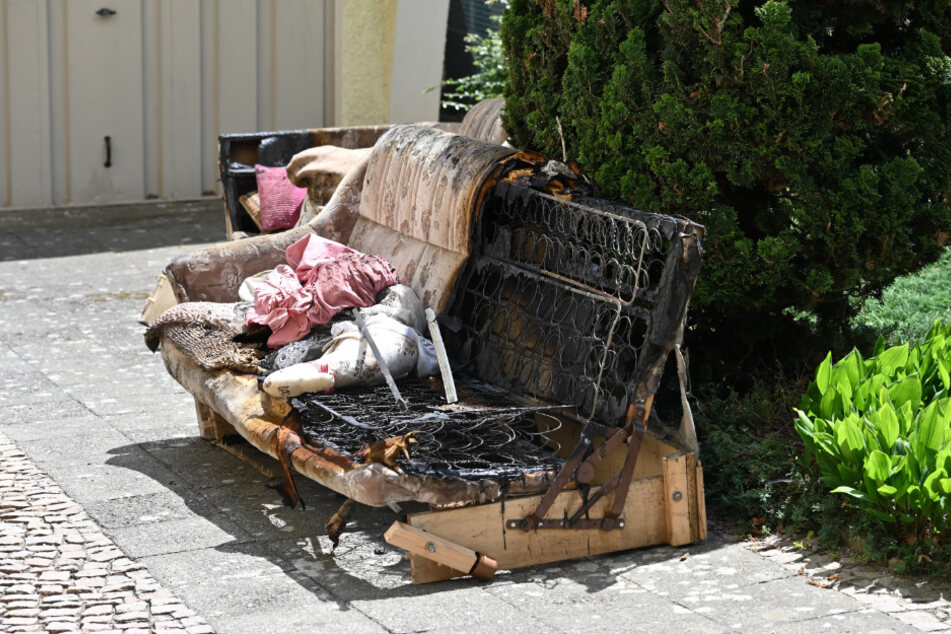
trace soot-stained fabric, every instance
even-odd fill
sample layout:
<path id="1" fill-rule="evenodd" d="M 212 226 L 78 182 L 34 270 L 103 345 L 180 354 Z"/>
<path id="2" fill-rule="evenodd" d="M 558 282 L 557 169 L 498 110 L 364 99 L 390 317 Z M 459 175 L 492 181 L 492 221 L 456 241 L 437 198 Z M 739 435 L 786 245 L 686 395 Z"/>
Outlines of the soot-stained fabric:
<path id="1" fill-rule="evenodd" d="M 246 324 L 247 303 L 187 302 L 169 308 L 145 332 L 145 341 L 150 350 L 157 351 L 163 339 L 171 342 L 201 367 L 208 370 L 228 369 L 246 373 L 261 374 L 263 369 L 257 364 L 266 354 L 266 340 L 269 331 L 265 328 Z"/>

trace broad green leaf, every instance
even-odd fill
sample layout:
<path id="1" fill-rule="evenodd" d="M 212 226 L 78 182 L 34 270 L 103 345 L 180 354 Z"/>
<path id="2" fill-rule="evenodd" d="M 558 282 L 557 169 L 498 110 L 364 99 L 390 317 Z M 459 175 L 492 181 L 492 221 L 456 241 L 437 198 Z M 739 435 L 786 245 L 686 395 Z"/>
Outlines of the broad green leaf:
<path id="1" fill-rule="evenodd" d="M 868 451 L 877 450 L 882 450 L 886 449 L 876 426 L 866 418 L 861 421 L 859 426 L 863 433 L 865 446 Z"/>
<path id="2" fill-rule="evenodd" d="M 913 372 L 921 367 L 921 350 L 920 345 L 916 343 L 911 349 L 905 367 L 908 372 Z"/>
<path id="3" fill-rule="evenodd" d="M 850 384 L 853 388 L 858 386 L 862 378 L 862 373 L 860 360 L 861 358 L 858 350 L 854 349 L 852 351 L 841 363 L 844 367 L 845 372 Z"/>
<path id="4" fill-rule="evenodd" d="M 831 375 L 831 352 L 829 352 L 817 370 L 816 381 L 820 394 L 824 395 L 829 388 Z"/>
<path id="5" fill-rule="evenodd" d="M 920 379 L 917 376 L 913 375 L 905 378 L 889 387 L 889 397 L 896 408 L 899 408 L 907 402 L 911 404 L 912 409 L 916 409 L 921 405 L 922 387 Z"/>
<path id="6" fill-rule="evenodd" d="M 853 399 L 857 411 L 862 412 L 869 410 L 869 393 L 870 383 L 867 381 L 863 381 L 854 392 Z"/>
<path id="7" fill-rule="evenodd" d="M 919 485 L 911 485 L 906 492 L 909 498 L 914 501 L 920 496 L 921 491 Z"/>
<path id="8" fill-rule="evenodd" d="M 951 491 L 951 478 L 941 478 L 938 483 L 939 487 L 939 491 L 944 495 L 948 495 Z"/>
<path id="9" fill-rule="evenodd" d="M 840 486 L 830 491 L 833 493 L 842 493 L 861 500 L 868 500 L 868 496 L 865 492 L 861 491 L 849 486 Z"/>
<path id="10" fill-rule="evenodd" d="M 869 455 L 865 462 L 865 473 L 873 480 L 880 482 L 887 480 L 890 474 L 890 461 L 887 455 L 878 450 L 874 450 Z"/>
<path id="11" fill-rule="evenodd" d="M 821 401 L 822 395 L 819 391 L 818 387 L 814 381 L 809 384 L 805 395 L 804 395 L 800 404 L 800 408 L 807 412 L 815 415 L 819 415 L 819 402 Z"/>
<path id="12" fill-rule="evenodd" d="M 870 415 L 871 420 L 876 424 L 885 442 L 886 448 L 889 449 L 894 445 L 898 437 L 900 429 L 898 419 L 893 406 L 889 403 L 885 403 L 877 410 Z"/>
<path id="13" fill-rule="evenodd" d="M 940 480 L 946 478 L 948 474 L 942 469 L 938 469 L 930 474 L 925 480 L 923 484 L 923 488 L 931 500 L 939 500 L 941 493 L 940 484 Z"/>
<path id="14" fill-rule="evenodd" d="M 852 483 L 857 483 L 860 479 L 860 475 L 859 471 L 847 465 L 840 461 L 835 463 L 835 468 L 841 482 Z"/>
<path id="15" fill-rule="evenodd" d="M 829 432 L 817 432 L 814 437 L 817 449 L 822 449 L 825 454 L 832 456 L 838 456 L 838 452 L 835 448 L 833 437 Z M 817 450 L 817 458 L 821 457 L 821 455 Z"/>
<path id="16" fill-rule="evenodd" d="M 909 352 L 909 345 L 903 345 L 892 347 L 878 355 L 878 360 L 883 373 L 887 376 L 894 376 L 898 369 L 903 369 L 907 363 Z"/>
<path id="17" fill-rule="evenodd" d="M 951 390 L 951 376 L 946 368 L 944 360 L 939 360 L 937 363 L 937 369 L 938 373 L 943 385 L 946 390 Z"/>
<path id="18" fill-rule="evenodd" d="M 843 412 L 849 411 L 851 409 L 852 397 L 852 387 L 844 373 L 836 382 L 836 389 L 841 398 L 841 402 L 843 405 Z"/>
<path id="19" fill-rule="evenodd" d="M 942 468 L 951 473 L 951 447 L 946 446 L 937 454 L 935 462 L 937 468 Z"/>
<path id="20" fill-rule="evenodd" d="M 915 420 L 915 416 L 910 401 L 907 401 L 898 408 L 897 411 L 901 434 L 908 434 L 912 428 Z"/>
<path id="21" fill-rule="evenodd" d="M 915 451 L 920 460 L 925 453 L 925 449 L 937 452 L 943 447 L 947 426 L 940 410 L 938 401 L 934 401 L 919 415 L 914 440 Z"/>
<path id="22" fill-rule="evenodd" d="M 939 334 L 927 339 L 932 358 L 938 358 L 938 353 L 945 351 L 947 339 L 944 335 Z"/>
<path id="23" fill-rule="evenodd" d="M 877 357 L 882 354 L 887 344 L 885 338 L 880 334 L 877 340 L 873 349 L 873 356 Z"/>
<path id="24" fill-rule="evenodd" d="M 884 403 L 891 402 L 890 399 L 888 389 L 886 386 L 882 385 L 879 389 L 878 394 L 878 403 Z"/>
<path id="25" fill-rule="evenodd" d="M 836 426 L 834 434 L 835 441 L 846 460 L 852 460 L 853 454 L 865 448 L 863 435 L 861 429 L 857 423 L 858 418 L 853 415 L 840 421 Z"/>
<path id="26" fill-rule="evenodd" d="M 819 415 L 825 419 L 832 419 L 836 408 L 837 391 L 833 388 L 827 388 L 822 397 L 819 407 Z"/>
<path id="27" fill-rule="evenodd" d="M 884 484 L 877 488 L 877 492 L 884 497 L 893 497 L 899 491 L 894 487 L 888 484 Z"/>
<path id="28" fill-rule="evenodd" d="M 797 417 L 794 423 L 795 428 L 801 439 L 802 439 L 807 450 L 811 454 L 816 454 L 815 432 L 815 428 L 812 422 L 802 410 L 796 409 Z"/>

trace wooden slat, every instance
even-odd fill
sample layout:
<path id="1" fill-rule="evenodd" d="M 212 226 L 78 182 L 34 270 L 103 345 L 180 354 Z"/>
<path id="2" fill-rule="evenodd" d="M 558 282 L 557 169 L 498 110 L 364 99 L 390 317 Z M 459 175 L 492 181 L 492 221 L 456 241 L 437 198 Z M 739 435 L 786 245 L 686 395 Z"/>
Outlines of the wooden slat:
<path id="1" fill-rule="evenodd" d="M 696 457 L 694 453 L 690 453 L 685 456 L 687 481 L 687 492 L 686 497 L 688 504 L 688 512 L 690 537 L 689 542 L 698 541 L 700 532 L 699 527 L 699 515 L 698 511 Z"/>
<path id="2" fill-rule="evenodd" d="M 626 504 L 624 528 L 608 532 L 597 529 L 570 530 L 548 529 L 526 532 L 506 527 L 507 520 L 520 520 L 536 508 L 542 496 L 534 496 L 485 505 L 411 515 L 407 520 L 411 525 L 435 535 L 444 536 L 461 545 L 494 558 L 500 569 L 508 569 L 665 543 L 667 523 L 663 506 L 664 480 L 661 476 L 632 481 Z M 414 583 L 423 583 L 459 576 L 420 561 L 414 555 L 412 559 Z M 562 517 L 566 512 L 569 516 L 582 505 L 581 494 L 577 491 L 566 491 L 557 496 L 548 517 Z M 608 495 L 593 506 L 590 517 L 601 517 L 613 502 L 613 495 Z"/>
<path id="3" fill-rule="evenodd" d="M 172 285 L 167 275 L 163 273 L 158 278 L 156 286 L 148 298 L 146 304 L 139 317 L 139 322 L 150 326 L 164 311 L 178 303 L 176 298 L 172 289 Z"/>
<path id="4" fill-rule="evenodd" d="M 666 528 L 667 544 L 674 546 L 691 543 L 690 510 L 687 470 L 687 454 L 679 454 L 664 458 L 664 503 L 666 511 Z"/>
<path id="5" fill-rule="evenodd" d="M 420 556 L 413 556 L 412 553 L 408 553 L 411 564 L 413 584 L 419 584 L 447 580 L 463 576 L 466 574 Z"/>
<path id="6" fill-rule="evenodd" d="M 196 399 L 195 404 L 199 427 L 199 434 L 201 438 L 216 441 L 220 441 L 228 435 L 233 435 L 237 433 L 234 427 L 225 419 L 212 409 Z"/>
<path id="7" fill-rule="evenodd" d="M 409 551 L 413 555 L 427 559 L 450 569 L 459 575 L 467 574 L 474 566 L 477 560 L 477 554 L 471 549 L 457 544 L 442 537 L 435 535 L 398 521 L 393 523 L 384 535 L 385 540 L 390 544 Z"/>
<path id="8" fill-rule="evenodd" d="M 703 540 L 707 539 L 707 520 L 705 506 L 705 494 L 703 480 L 703 472 L 701 463 L 698 459 L 696 468 L 697 490 L 698 512 L 698 518 L 699 532 L 698 539 Z"/>

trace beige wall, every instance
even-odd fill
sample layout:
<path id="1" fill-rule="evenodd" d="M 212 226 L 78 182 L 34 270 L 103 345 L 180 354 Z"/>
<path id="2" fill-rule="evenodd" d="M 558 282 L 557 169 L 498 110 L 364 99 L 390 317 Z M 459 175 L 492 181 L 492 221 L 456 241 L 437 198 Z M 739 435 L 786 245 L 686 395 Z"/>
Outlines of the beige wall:
<path id="1" fill-rule="evenodd" d="M 335 124 L 343 126 L 373 124 L 388 120 L 397 11 L 398 5 L 397 0 L 344 0 L 337 3 L 336 53 L 338 57 L 336 102 L 338 106 Z"/>
<path id="2" fill-rule="evenodd" d="M 0 208 L 137 200 L 148 198 L 191 198 L 212 193 L 217 189 L 217 137 L 220 133 L 434 119 L 438 116 L 438 94 L 421 92 L 440 81 L 449 0 L 111 0 L 0 0 Z M 105 5 L 117 11 L 105 18 L 95 13 Z M 107 136 L 111 150 L 111 166 L 106 168 Z"/>

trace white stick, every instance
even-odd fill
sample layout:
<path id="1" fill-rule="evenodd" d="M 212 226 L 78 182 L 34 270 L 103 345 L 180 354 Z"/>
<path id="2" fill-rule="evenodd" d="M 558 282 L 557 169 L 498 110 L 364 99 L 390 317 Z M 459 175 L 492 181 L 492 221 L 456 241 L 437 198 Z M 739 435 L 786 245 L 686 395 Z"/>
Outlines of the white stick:
<path id="1" fill-rule="evenodd" d="M 436 318 L 436 314 L 430 307 L 425 310 L 430 336 L 435 348 L 446 395 L 447 402 L 451 404 L 457 402 L 458 400 L 453 377 L 446 350 Z"/>

